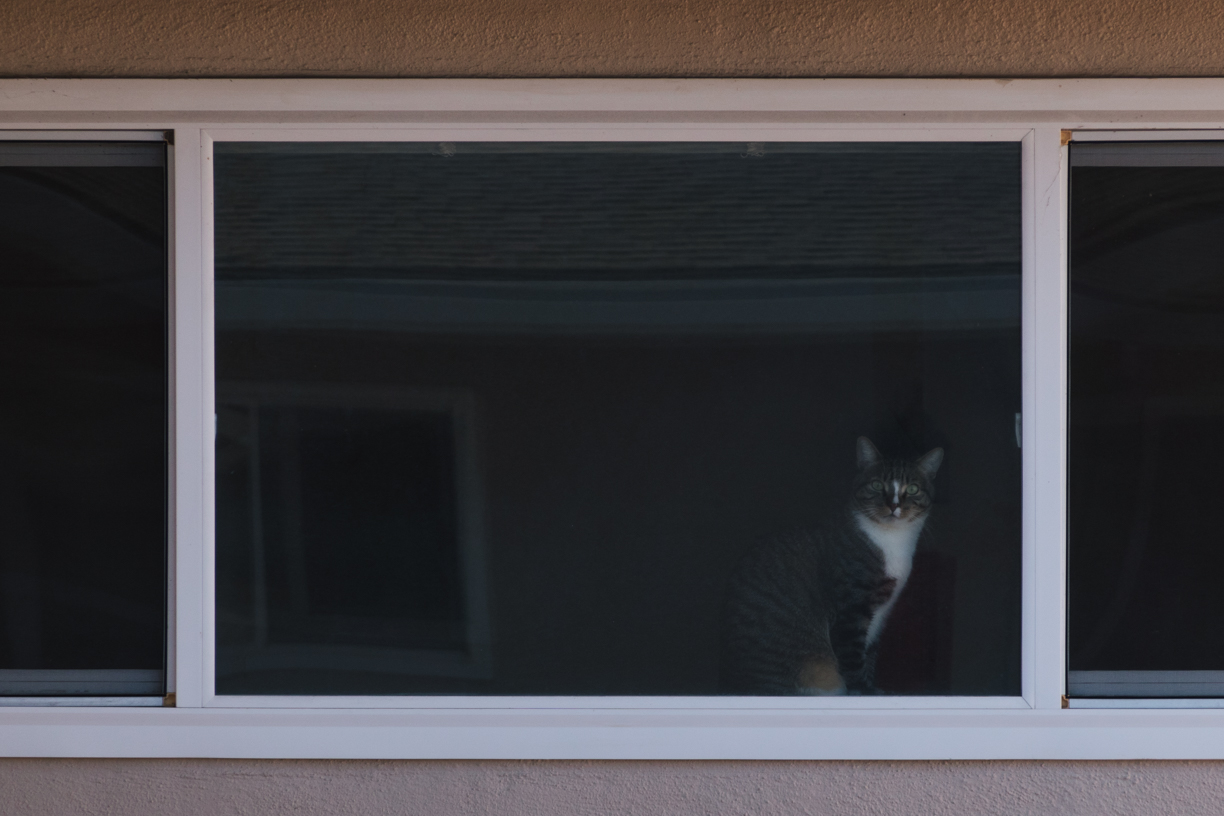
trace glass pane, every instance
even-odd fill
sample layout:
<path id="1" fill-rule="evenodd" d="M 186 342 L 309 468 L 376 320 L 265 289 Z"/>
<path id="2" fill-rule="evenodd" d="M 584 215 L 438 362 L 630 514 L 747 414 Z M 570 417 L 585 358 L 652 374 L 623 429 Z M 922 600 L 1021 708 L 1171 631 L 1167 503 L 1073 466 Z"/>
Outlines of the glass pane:
<path id="1" fill-rule="evenodd" d="M 163 693 L 165 598 L 166 418 L 167 414 L 165 149 L 162 144 L 0 143 L 0 365 L 5 385 L 0 407 L 0 513 L 0 695 L 159 695 Z"/>
<path id="2" fill-rule="evenodd" d="M 1224 566 L 1214 514 L 1216 467 L 1224 450 L 1224 281 L 1219 271 L 1224 245 L 1224 144 L 1148 144 L 1072 145 L 1070 324 L 1070 531 L 1069 694 L 1088 697 L 1213 696 L 1224 694 L 1224 638 L 1215 623 L 1224 613 L 1224 596 L 1217 589 L 1215 577 Z"/>
<path id="3" fill-rule="evenodd" d="M 215 145 L 217 436 L 217 691 L 222 694 L 692 695 L 857 693 L 1007 695 L 1019 693 L 1020 573 L 1020 158 L 1018 144 L 256 144 Z"/>

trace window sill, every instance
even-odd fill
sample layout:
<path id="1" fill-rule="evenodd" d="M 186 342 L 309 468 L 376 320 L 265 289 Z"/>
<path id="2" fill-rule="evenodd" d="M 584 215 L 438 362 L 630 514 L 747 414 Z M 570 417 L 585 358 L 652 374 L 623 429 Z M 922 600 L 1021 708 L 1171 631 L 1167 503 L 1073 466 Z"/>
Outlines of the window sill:
<path id="1" fill-rule="evenodd" d="M 1218 759 L 1224 756 L 1224 711 L 1157 710 L 845 711 L 519 710 L 269 710 L 61 708 L 0 710 L 0 755 L 36 757 L 164 757 L 418 759 L 790 759 L 829 760 L 906 759 Z"/>

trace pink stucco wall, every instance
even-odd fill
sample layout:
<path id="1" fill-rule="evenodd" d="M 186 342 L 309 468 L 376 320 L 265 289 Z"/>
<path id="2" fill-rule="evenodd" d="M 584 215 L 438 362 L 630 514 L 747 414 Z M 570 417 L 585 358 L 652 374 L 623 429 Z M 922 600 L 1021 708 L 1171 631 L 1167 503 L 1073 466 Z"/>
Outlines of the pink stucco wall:
<path id="1" fill-rule="evenodd" d="M 0 5 L 0 76 L 1224 76 L 1224 5 L 1214 0 L 852 0 L 239 0 L 5 0 Z M 1065 763 L 971 762 L 903 763 L 391 762 L 0 759 L 0 814 L 104 814 L 180 816 L 191 814 L 676 814 L 979 814 L 1217 814 L 1224 811 L 1224 763 Z"/>
<path id="2" fill-rule="evenodd" d="M 568 762 L 340 762 L 197 760 L 7 760 L 0 764 L 0 813 L 27 816 L 217 816 L 221 814 L 365 816 L 397 815 L 530 814 L 537 816 L 581 816 L 606 813 L 681 816 L 768 814 L 772 816 L 943 816 L 947 815 L 1118 816 L 1216 816 L 1224 810 L 1224 766 L 1200 763 L 1023 763 L 1001 762 L 962 763 Z"/>

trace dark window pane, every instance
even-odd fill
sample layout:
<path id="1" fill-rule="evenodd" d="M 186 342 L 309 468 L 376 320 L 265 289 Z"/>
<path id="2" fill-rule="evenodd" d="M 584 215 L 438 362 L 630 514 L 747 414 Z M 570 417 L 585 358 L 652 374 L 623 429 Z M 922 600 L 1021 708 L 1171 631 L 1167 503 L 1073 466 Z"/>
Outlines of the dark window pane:
<path id="1" fill-rule="evenodd" d="M 217 387 L 217 692 L 224 694 L 756 694 L 876 691 L 897 694 L 1018 694 L 1020 582 L 1020 157 L 1018 144 L 219 144 L 215 148 Z M 883 481 L 896 488 L 897 523 L 878 517 L 864 529 L 898 531 L 896 559 L 885 564 L 878 545 L 845 524 L 846 513 L 892 511 Z M 867 436 L 895 466 L 856 463 L 858 436 Z M 770 608 L 758 620 L 751 609 L 760 590 Z M 770 649 L 786 652 L 780 669 L 767 669 Z"/>
<path id="2" fill-rule="evenodd" d="M 0 143 L 0 356 L 5 392 L 0 407 L 0 529 L 0 694 L 161 694 L 163 689 L 165 597 L 166 418 L 167 414 L 165 151 L 163 144 Z"/>
<path id="3" fill-rule="evenodd" d="M 1224 613 L 1224 595 L 1217 590 L 1215 577 L 1224 567 L 1215 518 L 1217 470 L 1224 449 L 1224 307 L 1224 144 L 1150 144 L 1072 145 L 1070 324 L 1070 530 L 1069 691 L 1074 696 L 1199 696 L 1224 694 L 1224 638 L 1215 623 Z"/>

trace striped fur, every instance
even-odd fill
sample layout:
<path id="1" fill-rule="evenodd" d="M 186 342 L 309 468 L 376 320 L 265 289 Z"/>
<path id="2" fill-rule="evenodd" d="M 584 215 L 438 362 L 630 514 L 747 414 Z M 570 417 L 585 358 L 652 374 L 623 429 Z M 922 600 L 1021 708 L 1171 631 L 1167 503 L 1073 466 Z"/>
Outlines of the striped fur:
<path id="1" fill-rule="evenodd" d="M 928 515 L 934 493 L 933 480 L 943 458 L 939 447 L 916 460 L 885 460 L 868 439 L 858 439 L 858 470 L 851 496 L 840 519 L 822 530 L 784 535 L 748 552 L 730 581 L 724 613 L 722 683 L 727 693 L 757 695 L 873 693 L 876 649 L 885 620 L 908 577 L 915 544 Z"/>

